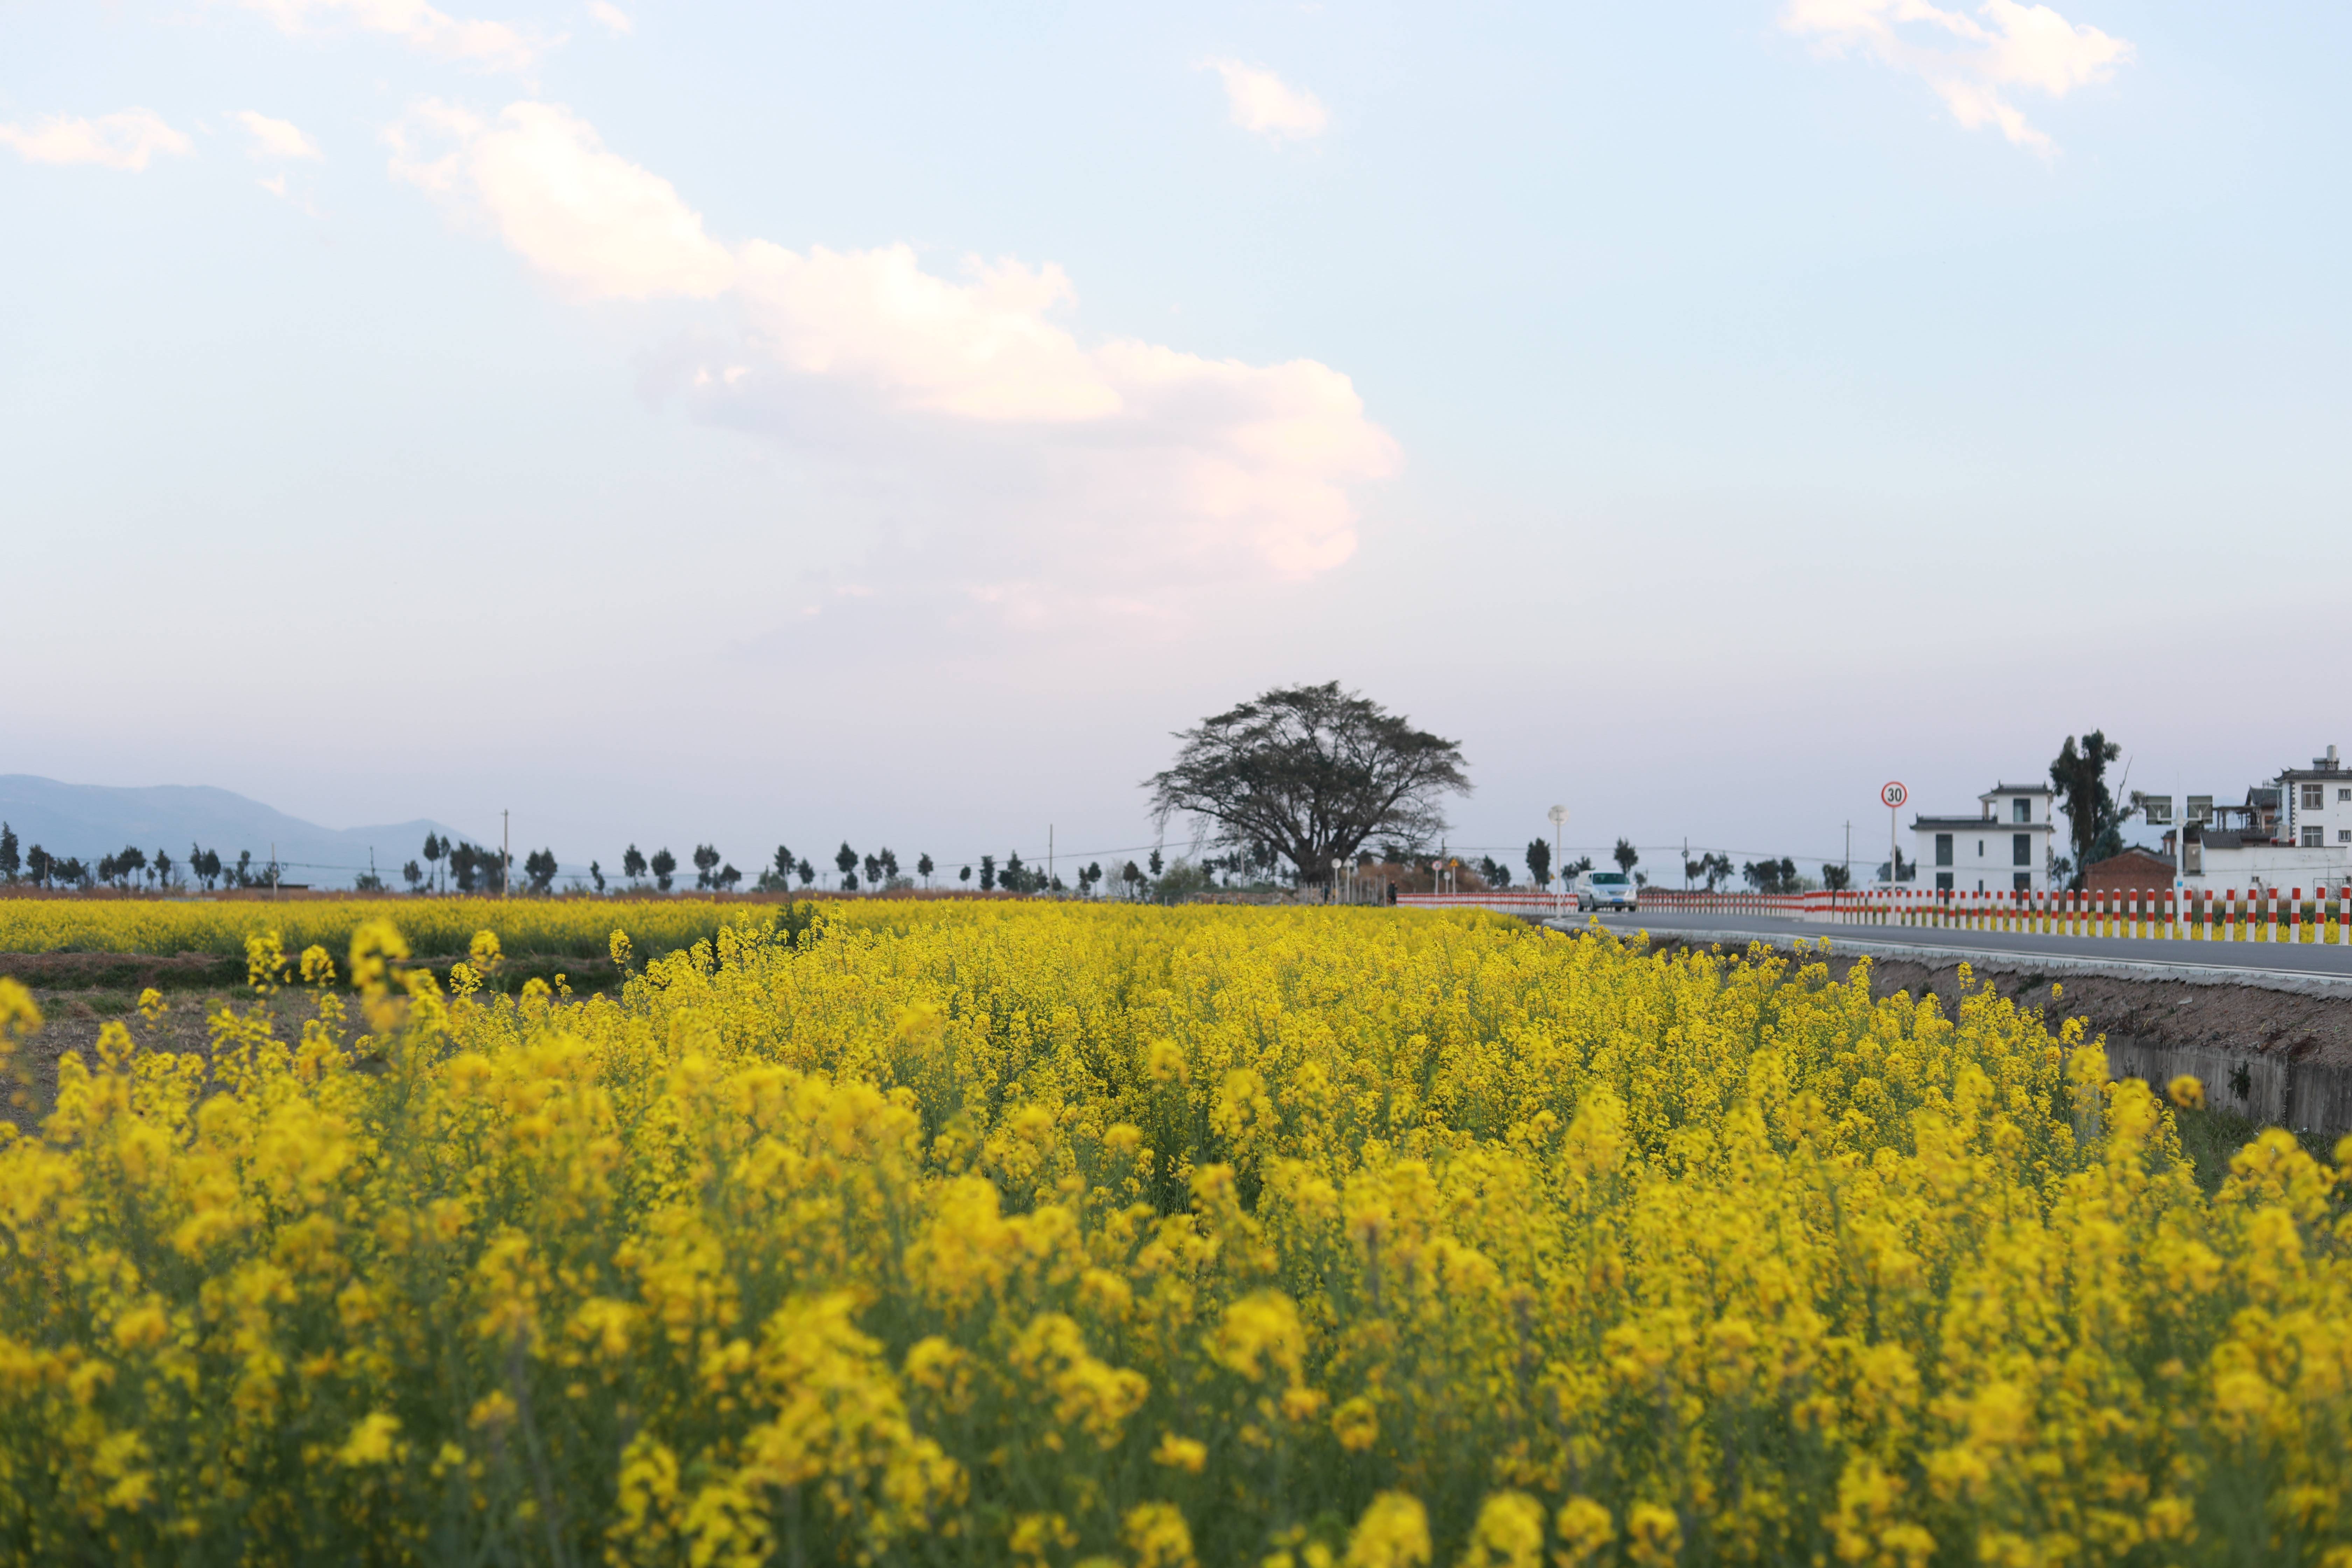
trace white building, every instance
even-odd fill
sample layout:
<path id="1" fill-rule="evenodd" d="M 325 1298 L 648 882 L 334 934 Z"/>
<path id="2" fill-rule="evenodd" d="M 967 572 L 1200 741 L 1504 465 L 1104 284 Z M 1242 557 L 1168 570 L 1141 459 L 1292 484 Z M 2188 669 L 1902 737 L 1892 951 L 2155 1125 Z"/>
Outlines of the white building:
<path id="1" fill-rule="evenodd" d="M 2209 796 L 2189 796 L 2186 879 L 2191 887 L 2218 891 L 2352 885 L 2352 779 L 2333 745 L 2308 768 L 2284 769 L 2267 784 L 2249 788 L 2244 805 L 2213 805 Z M 2149 800 L 2151 822 L 2169 822 L 2171 803 L 2168 796 Z M 2165 835 L 2165 855 L 2174 856 L 2177 827 Z"/>
<path id="2" fill-rule="evenodd" d="M 1980 813 L 1971 816 L 1916 816 L 1914 826 L 1917 868 L 1913 885 L 1922 890 L 1977 892 L 2047 889 L 2055 795 L 2046 784 L 2018 785 L 2002 783 L 1979 796 Z"/>
<path id="3" fill-rule="evenodd" d="M 2284 837 L 2303 849 L 2326 849 L 2344 859 L 2352 861 L 2352 776 L 2345 773 L 2335 745 L 2330 745 L 2324 755 L 2314 759 L 2311 769 L 2284 769 L 2273 783 L 2283 794 L 2282 806 L 2286 816 Z"/>

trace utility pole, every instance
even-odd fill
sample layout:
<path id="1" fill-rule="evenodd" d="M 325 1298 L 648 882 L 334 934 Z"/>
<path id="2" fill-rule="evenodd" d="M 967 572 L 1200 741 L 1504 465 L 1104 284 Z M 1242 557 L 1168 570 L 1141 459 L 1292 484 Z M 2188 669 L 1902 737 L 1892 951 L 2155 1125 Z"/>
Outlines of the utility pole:
<path id="1" fill-rule="evenodd" d="M 1055 829 L 1053 825 L 1049 824 L 1048 884 L 1046 889 L 1049 893 L 1054 889 L 1055 877 Z"/>
<path id="2" fill-rule="evenodd" d="M 272 840 L 270 858 L 271 897 L 274 901 L 278 896 L 279 871 L 275 850 L 275 844 Z"/>
<path id="3" fill-rule="evenodd" d="M 500 870 L 500 896 L 502 900 L 510 896 L 510 812 L 502 808 L 502 861 Z"/>

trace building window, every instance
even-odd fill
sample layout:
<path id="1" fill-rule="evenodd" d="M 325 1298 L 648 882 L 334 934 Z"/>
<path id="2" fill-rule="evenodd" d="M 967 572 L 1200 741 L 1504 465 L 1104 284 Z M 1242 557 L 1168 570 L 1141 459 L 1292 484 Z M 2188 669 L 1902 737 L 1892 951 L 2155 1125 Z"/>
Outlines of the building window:
<path id="1" fill-rule="evenodd" d="M 2032 875 L 2030 871 L 2018 871 L 2013 874 L 2013 891 L 2030 891 L 2032 885 Z"/>
<path id="2" fill-rule="evenodd" d="M 2347 843 L 2352 843 L 2352 828 L 2338 829 L 2338 842 Z"/>
<path id="3" fill-rule="evenodd" d="M 1936 889 L 1940 892 L 1949 892 L 1954 890 L 1954 874 L 1950 872 L 1938 872 L 1936 877 Z"/>
<path id="4" fill-rule="evenodd" d="M 1937 834 L 1935 840 L 1935 865 L 1948 867 L 1954 864 L 1954 836 L 1950 834 Z M 1941 878 L 1938 885 L 1947 888 L 1950 887 L 1950 878 Z"/>
<path id="5" fill-rule="evenodd" d="M 2012 837 L 2012 866 L 2029 867 L 2032 864 L 2032 836 L 2028 834 L 2017 834 Z"/>
<path id="6" fill-rule="evenodd" d="M 1985 850 L 1985 840 L 1979 839 L 1978 845 L 1977 855 L 1980 861 L 1984 858 Z"/>
<path id="7" fill-rule="evenodd" d="M 2306 784 L 2301 786 L 2301 807 L 2306 810 L 2318 810 L 2323 808 L 2325 804 L 2325 787 L 2317 784 Z"/>
<path id="8" fill-rule="evenodd" d="M 2027 798 L 2018 798 L 2012 802 L 2012 821 L 2016 823 L 2027 823 L 2031 821 L 2031 801 Z"/>
<path id="9" fill-rule="evenodd" d="M 2339 787 L 2336 797 L 2338 802 L 2352 803 L 2352 787 Z"/>
<path id="10" fill-rule="evenodd" d="M 2322 827 L 2315 826 L 2304 826 L 2301 832 L 2300 846 L 2305 847 L 2320 847 L 2324 846 L 2324 832 Z"/>

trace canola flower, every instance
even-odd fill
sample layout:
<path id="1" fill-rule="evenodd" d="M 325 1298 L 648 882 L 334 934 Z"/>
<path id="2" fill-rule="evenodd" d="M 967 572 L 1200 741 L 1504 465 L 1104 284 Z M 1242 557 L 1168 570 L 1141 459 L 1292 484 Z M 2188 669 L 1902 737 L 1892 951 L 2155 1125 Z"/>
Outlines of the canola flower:
<path id="1" fill-rule="evenodd" d="M 160 954 L 188 952 L 240 957 L 248 937 L 273 932 L 289 952 L 315 946 L 341 955 L 363 925 L 388 918 L 396 921 L 412 950 L 419 954 L 463 954 L 476 933 L 489 930 L 511 951 L 599 957 L 605 952 L 611 931 L 625 929 L 641 952 L 683 950 L 697 941 L 713 940 L 723 924 L 766 918 L 773 908 L 685 896 L 621 901 L 569 898 L 307 899 L 289 901 L 43 899 L 0 899 L 0 952 L 34 952 L 58 951 Z"/>
<path id="2" fill-rule="evenodd" d="M 218 1012 L 205 1056 L 142 1049 L 132 1024 L 62 1067 L 55 1113 L 0 1149 L 0 1547 L 14 1561 L 655 1563 L 1001 1563 L 1413 1568 L 1433 1565 L 2352 1563 L 2352 1289 L 2345 1169 L 2265 1133 L 2208 1198 L 2182 1163 L 2168 1106 L 2138 1082 L 2110 1083 L 2099 1046 L 1979 989 L 1950 1012 L 1765 955 L 1657 954 L 1475 915 L 931 904 L 735 929 L 637 968 L 618 997 L 484 996 L 468 963 L 443 993 L 382 924 L 291 965 L 273 938 L 249 952 L 258 984 L 299 967 L 320 998 L 299 1039 L 272 1035 L 265 1008 Z M 0 1039 L 37 1026 L 26 994 L 0 981 Z"/>

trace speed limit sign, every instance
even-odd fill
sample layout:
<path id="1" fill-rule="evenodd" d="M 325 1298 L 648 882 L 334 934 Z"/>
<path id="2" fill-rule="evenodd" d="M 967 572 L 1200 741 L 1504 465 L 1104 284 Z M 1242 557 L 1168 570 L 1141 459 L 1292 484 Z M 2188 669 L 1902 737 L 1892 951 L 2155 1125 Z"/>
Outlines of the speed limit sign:
<path id="1" fill-rule="evenodd" d="M 1907 801 L 1907 789 L 1901 782 L 1889 782 L 1882 788 L 1882 802 L 1891 809 L 1899 809 Z"/>

